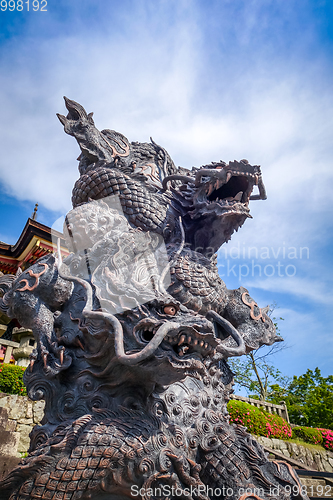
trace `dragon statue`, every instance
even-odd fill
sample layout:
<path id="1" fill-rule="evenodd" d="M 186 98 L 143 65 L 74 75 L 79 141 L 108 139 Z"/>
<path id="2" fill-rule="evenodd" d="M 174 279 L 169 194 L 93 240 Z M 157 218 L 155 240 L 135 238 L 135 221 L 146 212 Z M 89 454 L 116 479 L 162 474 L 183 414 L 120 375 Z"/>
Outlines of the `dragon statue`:
<path id="1" fill-rule="evenodd" d="M 62 260 L 59 243 L 55 254 L 44 257 L 23 272 L 0 277 L 0 310 L 33 331 L 37 344 L 24 375 L 28 393 L 32 400 L 45 399 L 45 413 L 41 424 L 34 427 L 28 456 L 0 483 L 0 500 L 52 499 L 67 500 L 123 500 L 137 497 L 142 499 L 237 500 L 288 500 L 305 497 L 297 475 L 287 463 L 267 460 L 263 449 L 243 426 L 229 424 L 227 406 L 234 378 L 226 360 L 280 340 L 266 308 L 260 309 L 246 289 L 228 290 L 217 271 L 216 252 L 249 217 L 249 200 L 266 198 L 260 168 L 245 161 L 220 162 L 189 170 L 175 167 L 167 151 L 155 143 L 130 143 L 125 136 L 112 130 L 98 131 L 92 118 L 78 103 L 65 98 L 68 115 L 58 115 L 67 133 L 75 137 L 80 147 L 79 166 L 80 177 L 73 188 L 73 208 L 65 217 L 64 234 L 71 255 Z M 251 194 L 256 184 L 259 194 Z"/>

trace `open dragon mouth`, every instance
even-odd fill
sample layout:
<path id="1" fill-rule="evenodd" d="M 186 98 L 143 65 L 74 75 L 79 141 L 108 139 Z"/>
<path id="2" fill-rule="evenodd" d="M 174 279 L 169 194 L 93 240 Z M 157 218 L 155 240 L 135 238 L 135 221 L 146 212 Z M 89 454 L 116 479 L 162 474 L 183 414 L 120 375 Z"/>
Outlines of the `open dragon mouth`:
<path id="1" fill-rule="evenodd" d="M 210 183 L 208 187 L 207 198 L 210 202 L 216 201 L 219 202 L 226 202 L 230 205 L 240 202 L 244 203 L 248 203 L 250 196 L 251 191 L 252 193 L 252 187 L 247 177 L 243 176 L 232 176 L 229 181 L 216 189 Z M 216 184 L 220 184 L 218 180 L 215 184 L 216 188 Z"/>
<path id="2" fill-rule="evenodd" d="M 192 328 L 190 333 L 183 330 L 182 329 L 176 337 L 166 336 L 165 341 L 167 343 L 171 346 L 173 350 L 179 357 L 183 357 L 187 355 L 199 354 L 203 358 L 208 356 L 211 357 L 215 354 L 215 348 L 217 344 L 213 336 L 205 335 L 200 334 L 193 329 Z"/>
<path id="3" fill-rule="evenodd" d="M 165 336 L 162 345 L 164 349 L 172 350 L 173 354 L 176 354 L 179 358 L 195 356 L 200 358 L 213 357 L 215 353 L 215 349 L 218 343 L 213 333 L 204 333 L 198 331 L 192 327 L 183 327 L 176 329 Z M 161 325 L 161 322 L 141 321 L 134 330 L 134 331 L 139 342 L 145 344 L 151 341 L 154 336 Z"/>
<path id="4" fill-rule="evenodd" d="M 249 210 L 248 205 L 250 200 L 266 199 L 266 194 L 264 185 L 262 179 L 260 166 L 254 165 L 250 165 L 247 160 L 241 160 L 240 162 L 234 161 L 227 164 L 223 162 L 202 167 L 198 169 L 193 168 L 190 175 L 181 175 L 177 174 L 166 177 L 163 181 L 163 188 L 166 189 L 170 181 L 182 181 L 183 185 L 178 185 L 178 188 L 173 190 L 174 195 L 183 206 L 187 208 L 191 217 L 195 217 L 215 212 L 217 216 L 229 214 L 236 214 L 247 217 Z M 259 193 L 253 195 L 252 193 L 254 186 L 258 187 Z"/>

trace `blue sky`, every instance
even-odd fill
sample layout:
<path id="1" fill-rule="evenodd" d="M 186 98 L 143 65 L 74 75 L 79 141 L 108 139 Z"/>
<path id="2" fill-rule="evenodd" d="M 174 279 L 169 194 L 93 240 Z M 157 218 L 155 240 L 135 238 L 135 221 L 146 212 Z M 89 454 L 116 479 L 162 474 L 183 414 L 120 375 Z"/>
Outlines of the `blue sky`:
<path id="1" fill-rule="evenodd" d="M 65 113 L 62 95 L 80 102 L 88 112 L 93 111 L 97 127 L 118 129 L 131 140 L 148 141 L 150 136 L 167 149 L 177 165 L 190 168 L 214 161 L 247 158 L 251 164 L 261 164 L 269 200 L 252 202 L 252 216 L 219 254 L 220 271 L 228 287 L 246 286 L 261 306 L 276 302 L 279 308 L 275 313 L 285 319 L 279 327 L 290 348 L 276 356 L 274 362 L 286 376 L 299 375 L 318 366 L 324 375 L 332 374 L 333 341 L 332 314 L 332 209 L 333 55 L 333 5 L 331 1 L 309 0 L 153 0 L 98 0 L 48 0 L 46 12 L 23 11 L 0 12 L 0 183 L 1 211 L 0 240 L 14 244 L 35 204 L 39 203 L 38 219 L 49 226 L 69 209 L 72 185 L 78 176 L 77 165 L 78 147 L 74 139 L 64 133 L 54 113 Z"/>

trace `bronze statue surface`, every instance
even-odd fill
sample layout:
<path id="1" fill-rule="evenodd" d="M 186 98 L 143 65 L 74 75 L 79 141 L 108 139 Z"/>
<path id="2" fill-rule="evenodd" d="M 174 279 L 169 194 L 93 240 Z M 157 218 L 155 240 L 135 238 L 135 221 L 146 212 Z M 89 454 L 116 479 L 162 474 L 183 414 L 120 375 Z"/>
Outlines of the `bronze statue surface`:
<path id="1" fill-rule="evenodd" d="M 0 310 L 32 330 L 38 342 L 24 376 L 29 396 L 34 400 L 44 399 L 46 404 L 43 421 L 32 432 L 29 454 L 0 484 L 0 499 L 22 500 L 27 499 L 107 499 L 120 500 L 124 498 L 165 499 L 185 498 L 203 500 L 222 498 L 233 500 L 252 498 L 285 500 L 302 496 L 302 489 L 296 474 L 286 463 L 269 461 L 260 445 L 240 425 L 230 425 L 227 406 L 232 389 L 233 375 L 226 360 L 280 340 L 266 308 L 260 309 L 244 287 L 229 291 L 219 276 L 216 264 L 216 252 L 249 217 L 249 200 L 266 198 L 260 167 L 250 165 L 247 161 L 219 162 L 188 170 L 175 166 L 167 152 L 155 143 L 130 143 L 125 136 L 112 130 L 98 131 L 92 118 L 79 104 L 65 98 L 68 115 L 58 115 L 67 133 L 75 137 L 80 147 L 79 166 L 80 176 L 73 189 L 73 209 L 66 216 L 64 232 L 71 254 L 62 261 L 60 249 L 54 254 L 41 259 L 25 272 L 0 278 Z M 251 194 L 256 184 L 259 195 Z"/>

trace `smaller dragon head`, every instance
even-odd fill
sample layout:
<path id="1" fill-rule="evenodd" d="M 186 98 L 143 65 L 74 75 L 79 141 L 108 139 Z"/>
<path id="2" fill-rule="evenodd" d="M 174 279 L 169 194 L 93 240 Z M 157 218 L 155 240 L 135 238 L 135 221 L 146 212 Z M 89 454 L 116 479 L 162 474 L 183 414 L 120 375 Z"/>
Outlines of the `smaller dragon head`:
<path id="1" fill-rule="evenodd" d="M 261 309 L 255 301 L 251 298 L 247 289 L 243 287 L 229 291 L 229 299 L 224 312 L 224 317 L 232 323 L 235 328 L 239 331 L 243 338 L 246 346 L 246 354 L 257 349 L 263 345 L 272 345 L 276 342 L 280 342 L 284 339 L 277 334 L 275 325 L 269 314 L 269 305 Z M 232 346 L 233 340 L 229 338 L 228 345 Z"/>
<path id="2" fill-rule="evenodd" d="M 79 168 L 81 175 L 89 168 L 98 161 L 102 161 L 113 164 L 116 158 L 129 157 L 130 145 L 128 139 L 122 134 L 113 130 L 107 130 L 99 131 L 95 126 L 92 113 L 87 114 L 85 110 L 81 105 L 74 101 L 64 97 L 65 103 L 68 113 L 66 117 L 57 113 L 58 118 L 63 125 L 66 133 L 74 137 L 77 141 L 82 152 L 78 159 L 80 161 Z"/>
<path id="3" fill-rule="evenodd" d="M 170 296 L 166 294 L 144 304 L 115 316 L 107 312 L 84 309 L 82 314 L 89 320 L 100 320 L 94 324 L 89 321 L 82 326 L 86 360 L 93 368 L 92 372 L 95 376 L 105 378 L 118 385 L 136 382 L 145 386 L 166 385 L 183 379 L 188 375 L 204 377 L 212 366 L 229 357 L 245 354 L 245 344 L 231 323 L 212 312 L 209 319 L 194 313 L 178 303 Z M 232 335 L 237 343 L 229 347 L 226 343 L 225 336 L 219 334 L 222 330 L 227 335 Z"/>

